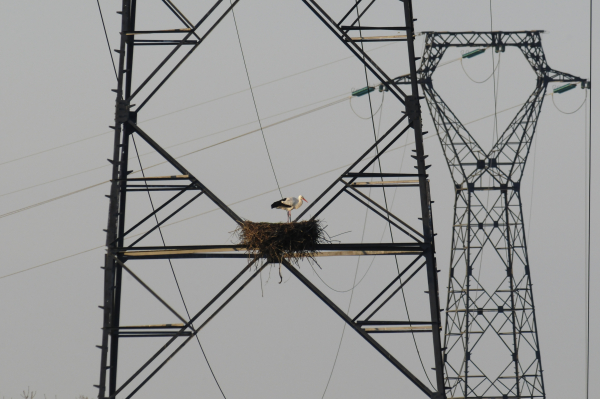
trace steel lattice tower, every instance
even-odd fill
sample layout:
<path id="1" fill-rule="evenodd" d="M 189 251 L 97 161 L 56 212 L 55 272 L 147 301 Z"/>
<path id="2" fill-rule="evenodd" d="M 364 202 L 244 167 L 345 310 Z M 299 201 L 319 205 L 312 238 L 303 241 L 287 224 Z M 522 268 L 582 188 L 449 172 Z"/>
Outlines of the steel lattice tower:
<path id="1" fill-rule="evenodd" d="M 161 99 L 157 94 L 179 68 L 218 26 L 240 1 L 215 0 L 212 4 L 198 4 L 200 19 L 192 21 L 178 9 L 172 0 L 163 0 L 165 15 L 175 14 L 180 24 L 171 29 L 136 29 L 136 16 L 145 3 L 134 0 L 122 0 L 119 54 L 115 115 L 112 173 L 104 269 L 104 293 L 100 375 L 98 387 L 100 399 L 132 398 L 251 282 L 270 263 L 281 263 L 304 285 L 395 368 L 429 398 L 445 399 L 439 296 L 431 204 L 422 126 L 414 48 L 414 23 L 411 0 L 404 0 L 391 15 L 404 15 L 403 26 L 361 26 L 361 20 L 369 22 L 371 7 L 376 0 L 363 4 L 359 1 L 348 0 L 345 15 L 336 15 L 336 21 L 314 0 L 302 1 L 377 79 L 385 82 L 385 87 L 402 105 L 404 110 L 361 156 L 298 216 L 297 222 L 311 209 L 313 219 L 339 204 L 338 199 L 343 196 L 363 211 L 367 208 L 386 222 L 392 237 L 387 242 L 331 243 L 319 245 L 314 256 L 386 256 L 397 261 L 398 274 L 377 289 L 356 315 L 348 315 L 287 260 L 268 259 L 264 256 L 250 259 L 241 245 L 213 245 L 209 244 L 144 246 L 144 239 L 190 204 L 217 206 L 231 224 L 242 224 L 245 220 L 226 205 L 221 199 L 137 124 L 138 116 L 150 100 Z M 215 295 L 199 309 L 192 309 L 189 317 L 182 316 L 134 272 L 134 264 L 157 259 L 190 259 L 198 263 L 210 259 L 214 262 L 227 262 L 238 267 L 234 276 L 221 290 L 214 286 Z M 435 377 L 430 386 L 403 364 L 405 358 L 395 358 L 376 338 L 378 333 L 416 333 L 426 333 L 431 339 L 431 362 L 435 367 Z M 122 279 L 125 273 L 132 277 L 132 284 L 139 284 L 169 311 L 170 320 L 149 320 L 145 325 L 130 325 L 122 317 L 122 294 L 128 287 Z M 404 42 L 408 57 L 408 67 L 413 83 L 405 93 L 362 48 L 366 42 Z M 426 290 L 428 307 L 421 319 L 413 320 L 391 319 L 380 312 L 409 283 Z M 398 173 L 398 164 L 392 169 L 379 168 L 378 173 L 368 173 L 384 153 L 406 133 L 414 136 L 414 173 Z M 150 146 L 168 170 L 162 176 L 146 175 L 135 177 L 128 162 L 134 137 Z M 133 372 L 119 370 L 124 337 L 162 340 L 162 346 L 145 359 L 138 359 Z M 416 210 L 407 222 L 392 213 L 373 192 L 383 193 L 391 187 L 409 191 L 404 200 L 413 199 Z M 139 46 L 167 48 L 167 55 L 148 69 L 139 68 L 139 62 L 134 63 L 134 50 Z M 139 210 L 140 194 L 150 197 L 160 192 L 164 193 L 148 215 Z M 403 35 L 364 37 L 363 32 L 392 30 L 407 32 Z M 228 232 L 228 226 L 204 226 Z M 137 234 L 135 241 L 125 242 Z M 379 21 L 376 15 L 371 21 Z"/>
<path id="2" fill-rule="evenodd" d="M 424 55 L 418 75 L 455 187 L 455 205 L 445 330 L 445 376 L 450 398 L 545 398 L 544 382 L 522 208 L 521 180 L 549 82 L 582 82 L 582 88 L 590 86 L 586 80 L 551 69 L 547 63 L 541 43 L 541 31 L 496 32 L 426 32 Z M 432 76 L 448 47 L 478 47 L 503 52 L 506 47 L 515 47 L 521 50 L 538 78 L 533 92 L 489 151 L 483 149 L 433 88 Z M 399 83 L 411 82 L 410 76 L 400 76 L 394 80 Z M 480 266 L 488 277 L 485 281 L 474 271 Z"/>

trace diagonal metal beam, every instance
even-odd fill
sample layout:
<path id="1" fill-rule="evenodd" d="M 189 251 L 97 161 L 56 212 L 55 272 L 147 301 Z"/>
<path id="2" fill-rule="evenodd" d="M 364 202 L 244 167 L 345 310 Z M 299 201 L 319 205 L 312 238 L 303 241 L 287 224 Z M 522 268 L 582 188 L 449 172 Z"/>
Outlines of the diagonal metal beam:
<path id="1" fill-rule="evenodd" d="M 423 392 L 430 397 L 434 397 L 435 392 L 431 391 L 426 385 L 415 376 L 402 364 L 395 358 L 373 338 L 366 332 L 332 301 L 306 278 L 302 273 L 293 266 L 286 260 L 283 260 L 282 263 L 291 273 L 320 299 L 355 331 L 370 344 L 391 363 L 410 380 Z"/>
<path id="2" fill-rule="evenodd" d="M 363 198 L 371 203 L 377 207 L 381 211 L 390 216 L 407 228 L 415 234 L 422 238 L 424 238 L 422 234 L 413 228 L 398 217 L 390 211 L 384 208 L 359 190 L 352 186 L 347 184 L 345 185 Z M 420 240 L 416 238 L 407 232 L 402 230 L 412 238 L 420 242 Z"/>
<path id="3" fill-rule="evenodd" d="M 114 258 L 116 262 L 120 264 L 122 268 L 123 268 L 139 283 L 147 290 L 160 302 L 179 319 L 184 323 L 187 323 L 187 320 L 180 315 L 157 294 L 142 280 L 133 272 L 120 260 L 115 256 Z M 112 327 L 116 328 L 117 326 Z"/>
<path id="4" fill-rule="evenodd" d="M 217 0 L 201 20 L 194 26 L 192 30 L 184 36 L 175 47 L 148 76 L 126 100 L 129 103 L 149 82 L 162 68 L 172 57 L 196 31 L 201 25 L 216 9 L 224 0 Z M 199 44 L 204 41 L 207 37 L 233 8 L 240 0 L 235 0 L 218 19 L 207 31 L 199 41 Z M 197 48 L 197 46 L 193 49 Z"/>
<path id="5" fill-rule="evenodd" d="M 145 217 L 139 222 L 132 227 L 124 233 L 122 237 L 119 238 L 123 239 L 127 234 L 134 230 L 150 218 L 155 215 L 161 210 L 165 208 L 165 207 L 176 199 L 189 189 L 192 185 L 189 185 L 189 186 L 181 190 L 181 191 L 157 208 L 151 213 Z M 113 243 L 117 241 L 119 239 L 116 239 Z"/>
<path id="6" fill-rule="evenodd" d="M 371 302 L 352 319 L 355 322 L 357 322 L 358 318 L 372 306 L 388 289 L 392 287 L 394 283 L 400 279 L 423 255 L 421 254 L 415 259 L 385 287 Z M 362 323 L 365 321 L 361 322 Z"/>
<path id="7" fill-rule="evenodd" d="M 217 206 L 230 216 L 233 220 L 239 224 L 244 220 L 236 214 L 214 194 L 195 177 L 174 158 L 136 124 L 130 121 L 128 122 L 139 136 L 143 138 L 147 143 L 173 166 L 183 175 L 188 175 L 190 179 L 196 187 L 203 191 Z"/>
<path id="8" fill-rule="evenodd" d="M 404 115 L 383 135 L 348 168 L 325 190 L 296 218 L 295 221 L 299 220 L 312 208 L 330 191 L 340 182 L 343 176 L 347 174 L 371 153 L 374 149 L 378 148 L 378 145 L 402 122 L 408 117 Z M 411 127 L 408 125 L 383 149 L 362 168 L 360 172 L 363 172 L 371 165 L 396 141 Z M 321 208 L 317 215 L 313 216 L 313 219 L 320 213 L 336 198 L 344 191 L 345 187 L 337 193 L 332 199 Z M 353 182 L 357 179 L 354 178 L 347 183 L 349 184 Z"/>
<path id="9" fill-rule="evenodd" d="M 169 220 L 195 200 L 203 194 L 201 191 L 200 193 L 196 195 L 177 209 L 168 216 L 154 226 L 140 237 L 127 247 L 132 247 L 150 234 L 157 229 L 162 225 Z"/>
<path id="10" fill-rule="evenodd" d="M 131 398 L 136 393 L 181 350 L 188 343 L 219 313 L 258 275 L 269 263 L 265 262 L 261 267 L 257 269 L 253 275 L 249 278 L 220 306 L 215 311 L 212 315 L 208 317 L 206 321 L 199 327 L 182 343 L 176 348 L 174 352 L 170 355 L 141 382 L 126 398 L 127 399 Z M 165 348 L 177 338 L 181 336 L 186 328 L 187 328 L 202 315 L 207 308 L 215 301 L 213 300 L 208 304 L 199 312 L 174 336 L 169 341 L 163 348 Z M 146 368 L 151 363 L 147 362 L 140 370 L 118 389 L 116 393 L 111 398 L 115 396 L 133 380 L 133 378 Z M 242 273 L 249 269 L 255 261 L 253 261 L 246 266 L 243 270 Z M 162 348 L 152 359 L 153 360 L 162 352 Z M 229 284 L 226 288 L 229 288 Z"/>
<path id="11" fill-rule="evenodd" d="M 314 0 L 302 0 L 309 8 L 334 34 L 373 74 L 376 78 L 380 80 L 397 99 L 403 104 L 405 104 L 405 97 L 407 96 L 394 81 L 390 78 L 385 73 L 366 53 L 362 48 L 355 43 L 345 31 L 341 29 L 341 26 L 334 21 Z"/>
<path id="12" fill-rule="evenodd" d="M 184 331 L 188 328 L 211 306 L 246 272 L 253 266 L 256 260 L 250 262 L 224 287 L 192 318 L 182 326 L 178 333 L 174 336 L 166 343 L 135 372 L 131 376 L 131 377 L 122 384 L 109 398 L 113 398 L 127 386 L 144 370 L 161 354 L 179 337 L 183 334 Z"/>

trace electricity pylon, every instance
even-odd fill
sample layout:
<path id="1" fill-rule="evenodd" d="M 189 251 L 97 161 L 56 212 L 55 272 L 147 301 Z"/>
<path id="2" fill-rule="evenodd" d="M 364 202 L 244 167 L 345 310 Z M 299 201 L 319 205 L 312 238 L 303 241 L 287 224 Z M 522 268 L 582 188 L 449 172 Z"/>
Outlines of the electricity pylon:
<path id="1" fill-rule="evenodd" d="M 590 86 L 587 80 L 554 70 L 548 66 L 541 42 L 541 31 L 495 32 L 425 32 L 425 48 L 417 78 L 423 90 L 455 187 L 455 203 L 445 330 L 445 377 L 451 398 L 546 398 L 543 376 L 522 207 L 521 180 L 549 82 L 568 82 L 563 90 L 575 87 L 579 81 L 584 89 Z M 484 150 L 433 88 L 432 76 L 448 47 L 481 47 L 478 51 L 463 54 L 463 58 L 477 55 L 489 48 L 501 53 L 508 47 L 517 47 L 523 54 L 537 76 L 536 88 L 489 151 Z M 412 76 L 404 75 L 393 80 L 401 84 L 413 83 Z"/>
<path id="2" fill-rule="evenodd" d="M 207 38 L 240 1 L 234 0 L 230 3 L 217 0 L 211 5 L 197 5 L 205 8 L 204 16 L 194 24 L 179 10 L 172 0 L 163 0 L 165 12 L 175 14 L 182 26 L 165 30 L 136 30 L 137 0 L 122 0 L 121 23 L 116 101 L 111 185 L 104 270 L 103 332 L 102 336 L 99 398 L 133 397 L 210 322 L 271 262 L 278 262 L 263 256 L 250 260 L 241 245 L 183 245 L 139 246 L 152 234 L 156 235 L 160 226 L 191 205 L 203 202 L 218 208 L 232 224 L 241 224 L 246 220 L 235 213 L 197 178 L 137 124 L 138 115 L 149 101 L 160 99 L 156 95 L 178 69 Z M 311 209 L 313 219 L 339 204 L 340 197 L 347 195 L 357 207 L 366 208 L 383 219 L 395 235 L 386 242 L 334 243 L 320 245 L 314 256 L 384 256 L 397 260 L 398 273 L 389 283 L 377 290 L 357 315 L 349 316 L 285 259 L 283 265 L 352 329 L 428 397 L 436 399 L 445 398 L 441 341 L 441 321 L 431 204 L 425 159 L 414 50 L 414 28 L 411 1 L 405 0 L 395 15 L 403 13 L 405 26 L 360 26 L 360 22 L 370 18 L 369 11 L 375 0 L 366 5 L 348 0 L 349 10 L 337 24 L 314 0 L 302 0 L 378 79 L 383 80 L 388 91 L 404 105 L 405 112 L 340 176 L 299 216 L 298 221 Z M 132 264 L 154 259 L 193 259 L 198 262 L 208 258 L 238 264 L 237 274 L 200 309 L 192 310 L 190 317 L 183 317 L 136 273 Z M 431 338 L 435 380 L 431 387 L 375 339 L 378 333 L 416 333 L 427 333 Z M 128 274 L 168 310 L 174 322 L 152 320 L 142 325 L 126 324 L 121 315 L 124 272 Z M 363 50 L 364 43 L 381 41 L 405 41 L 413 83 L 407 95 Z M 408 283 L 426 288 L 428 303 L 426 315 L 417 320 L 400 320 L 382 316 L 382 312 Z M 407 132 L 413 132 L 415 143 L 414 154 L 416 173 L 397 173 L 398 163 L 392 171 L 367 172 Z M 148 145 L 164 160 L 160 164 L 171 169 L 161 176 L 134 177 L 128 165 L 130 143 L 135 144 L 134 136 Z M 130 375 L 118 370 L 123 337 L 163 340 L 160 349 L 149 354 Z M 413 220 L 403 220 L 388 209 L 371 191 L 380 193 L 398 187 L 407 190 L 406 201 L 413 197 L 417 207 Z M 152 69 L 140 68 L 134 62 L 134 49 L 140 46 L 172 49 Z M 155 198 L 157 207 L 139 219 L 139 199 L 134 196 L 141 192 Z M 362 31 L 384 31 L 403 30 L 407 35 L 363 37 Z M 163 202 L 156 200 L 157 192 L 175 193 Z M 230 226 L 218 225 L 201 227 L 230 231 Z M 133 77 L 143 70 L 152 71 L 134 82 Z M 159 18 L 143 21 L 147 27 Z M 358 32 L 359 36 L 351 37 L 348 32 Z M 356 215 L 346 210 L 349 219 Z M 125 241 L 137 235 L 135 241 Z"/>

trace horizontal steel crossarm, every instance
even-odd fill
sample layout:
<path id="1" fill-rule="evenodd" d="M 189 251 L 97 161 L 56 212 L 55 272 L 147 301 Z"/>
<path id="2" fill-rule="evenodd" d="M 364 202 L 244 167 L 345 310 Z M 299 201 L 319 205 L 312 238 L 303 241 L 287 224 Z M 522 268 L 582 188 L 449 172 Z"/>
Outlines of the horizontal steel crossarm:
<path id="1" fill-rule="evenodd" d="M 587 82 L 587 80 L 567 73 L 562 72 L 552 69 L 548 69 L 546 72 L 546 82 L 565 82 L 569 83 L 570 82 L 574 83 L 577 82 Z"/>
<path id="2" fill-rule="evenodd" d="M 340 24 L 335 22 L 317 3 L 315 0 L 302 0 L 315 14 L 333 33 L 369 70 L 379 81 L 383 83 L 394 96 L 404 105 L 406 94 L 400 88 L 366 53 L 363 48 L 356 43 L 347 33 Z"/>
<path id="3" fill-rule="evenodd" d="M 470 31 L 448 32 L 421 32 L 427 35 L 431 40 L 428 44 L 434 47 L 466 47 L 489 46 L 502 45 L 516 47 L 533 47 L 541 45 L 540 33 L 545 32 L 540 30 L 533 30 L 531 31 Z"/>
<path id="4" fill-rule="evenodd" d="M 118 252 L 123 259 L 133 260 L 138 259 L 172 259 L 217 258 L 254 258 L 254 255 L 246 253 L 246 248 L 242 246 L 182 246 L 172 247 L 169 246 L 165 247 L 151 247 L 121 248 Z M 412 243 L 382 244 L 377 243 L 373 244 L 322 244 L 315 247 L 316 252 L 309 255 L 314 257 L 337 256 L 370 256 L 393 255 L 421 255 L 425 249 L 423 245 Z"/>
<path id="5" fill-rule="evenodd" d="M 352 328 L 356 332 L 371 345 L 411 381 L 423 392 L 429 397 L 434 398 L 437 393 L 432 391 L 421 381 L 415 376 L 401 363 L 394 357 L 363 329 L 322 292 L 307 279 L 299 270 L 294 267 L 287 261 L 283 259 L 283 265 L 311 291 Z"/>
<path id="6" fill-rule="evenodd" d="M 187 175 L 189 179 L 195 187 L 199 189 L 217 205 L 222 210 L 236 222 L 241 225 L 243 219 L 236 214 L 214 194 L 196 178 L 173 157 L 157 143 L 136 124 L 131 121 L 128 121 L 136 133 L 141 137 L 170 164 L 174 167 L 183 175 Z"/>

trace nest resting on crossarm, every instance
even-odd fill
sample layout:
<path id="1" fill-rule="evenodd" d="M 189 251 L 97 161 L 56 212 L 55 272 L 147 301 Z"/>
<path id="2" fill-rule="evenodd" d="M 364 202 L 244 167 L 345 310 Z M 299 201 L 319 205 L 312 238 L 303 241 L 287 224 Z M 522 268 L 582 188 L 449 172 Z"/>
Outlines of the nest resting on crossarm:
<path id="1" fill-rule="evenodd" d="M 303 259 L 314 260 L 313 256 L 317 251 L 317 245 L 328 242 L 324 228 L 320 220 L 309 220 L 300 222 L 284 223 L 258 223 L 247 221 L 243 222 L 235 231 L 240 244 L 246 247 L 248 255 L 255 259 L 265 256 L 270 263 L 281 263 L 284 258 L 296 265 Z"/>

